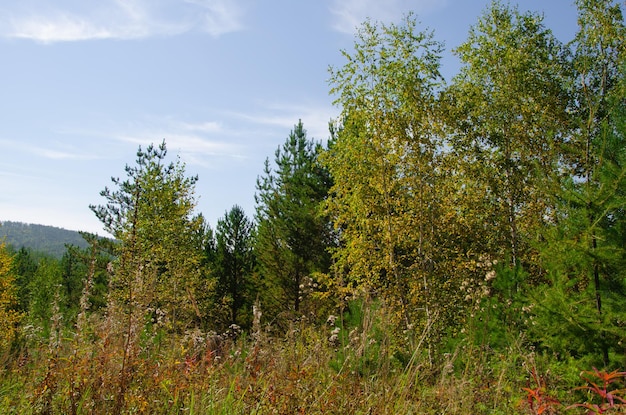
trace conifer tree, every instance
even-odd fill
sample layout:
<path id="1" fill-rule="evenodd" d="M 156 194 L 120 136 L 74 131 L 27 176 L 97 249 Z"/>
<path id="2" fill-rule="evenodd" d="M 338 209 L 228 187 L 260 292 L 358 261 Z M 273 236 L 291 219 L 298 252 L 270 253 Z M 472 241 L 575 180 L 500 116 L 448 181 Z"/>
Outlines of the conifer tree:
<path id="1" fill-rule="evenodd" d="M 44 257 L 40 259 L 37 270 L 29 284 L 30 299 L 28 315 L 28 319 L 35 329 L 40 330 L 44 339 L 47 339 L 51 334 L 52 325 L 51 320 L 56 309 L 59 313 L 64 313 L 67 311 L 64 291 L 62 285 L 62 273 L 60 263 L 57 259 L 50 257 Z"/>
<path id="2" fill-rule="evenodd" d="M 236 324 L 243 328 L 250 328 L 252 305 L 255 299 L 255 291 L 252 280 L 255 263 L 253 250 L 254 238 L 254 229 L 253 224 L 245 214 L 244 210 L 236 204 L 218 220 L 216 230 L 215 257 L 213 261 L 214 273 L 216 280 L 216 293 L 218 303 L 225 303 L 230 307 L 227 325 Z"/>
<path id="3" fill-rule="evenodd" d="M 88 272 L 88 265 L 81 259 L 81 249 L 73 245 L 67 245 L 65 253 L 60 260 L 62 288 L 66 302 L 68 312 L 74 316 L 67 316 L 73 318 L 78 311 L 80 299 L 83 289 L 84 281 Z"/>
<path id="4" fill-rule="evenodd" d="M 305 295 L 304 289 L 315 272 L 327 272 L 330 260 L 327 249 L 331 240 L 330 224 L 319 212 L 319 204 L 327 195 L 330 184 L 329 173 L 316 161 L 322 145 L 308 139 L 303 123 L 299 121 L 289 135 L 284 144 L 275 151 L 275 171 L 270 165 L 269 158 L 265 163 L 264 174 L 257 180 L 256 207 L 257 232 L 255 250 L 260 274 L 263 279 L 262 299 L 264 309 L 272 312 L 300 313 Z"/>
<path id="5" fill-rule="evenodd" d="M 121 303 L 134 318 L 143 319 L 147 313 L 161 316 L 165 326 L 170 329 L 180 330 L 198 323 L 201 319 L 196 297 L 198 290 L 210 289 L 206 280 L 200 279 L 200 266 L 202 247 L 198 246 L 196 234 L 203 225 L 201 216 L 194 216 L 193 211 L 195 207 L 194 188 L 198 177 L 186 177 L 183 163 L 179 161 L 165 164 L 167 150 L 164 142 L 157 147 L 150 145 L 144 150 L 138 149 L 136 167 L 126 166 L 127 179 L 112 178 L 113 184 L 119 188 L 113 191 L 107 187 L 100 193 L 107 201 L 106 205 L 90 206 L 105 228 L 119 241 L 118 258 L 112 282 L 117 295 L 123 299 Z"/>
<path id="6" fill-rule="evenodd" d="M 37 261 L 34 257 L 31 250 L 25 247 L 21 247 L 15 254 L 13 261 L 13 271 L 16 277 L 16 281 L 18 302 L 18 308 L 20 312 L 27 312 L 30 301 L 29 281 L 32 281 L 38 266 Z"/>
<path id="7" fill-rule="evenodd" d="M 624 43 L 626 31 L 620 6 L 609 0 L 577 1 L 579 12 L 579 31 L 573 43 L 575 53 L 572 63 L 574 77 L 571 109 L 575 123 L 564 154 L 564 165 L 569 168 L 559 193 L 558 221 L 543 249 L 543 258 L 551 277 L 549 284 L 540 288 L 535 295 L 537 306 L 536 314 L 546 331 L 533 333 L 540 339 L 543 346 L 562 355 L 586 356 L 592 359 L 591 364 L 609 367 L 613 351 L 623 360 L 624 324 L 623 302 L 626 298 L 624 271 L 626 252 L 624 248 L 626 196 L 626 109 L 623 104 L 626 94 L 625 48 Z M 547 335 L 552 330 L 559 331 L 560 336 Z"/>
<path id="8" fill-rule="evenodd" d="M 88 299 L 90 305 L 89 309 L 93 311 L 103 308 L 106 304 L 106 298 L 108 290 L 108 274 L 107 267 L 113 259 L 114 241 L 106 238 L 101 238 L 97 235 L 85 232 L 79 232 L 88 245 L 85 249 L 75 245 L 66 245 L 66 251 L 60 261 L 62 272 L 62 286 L 67 305 L 69 319 L 73 319 L 81 306 L 80 302 L 85 290 L 85 284 L 90 284 Z"/>

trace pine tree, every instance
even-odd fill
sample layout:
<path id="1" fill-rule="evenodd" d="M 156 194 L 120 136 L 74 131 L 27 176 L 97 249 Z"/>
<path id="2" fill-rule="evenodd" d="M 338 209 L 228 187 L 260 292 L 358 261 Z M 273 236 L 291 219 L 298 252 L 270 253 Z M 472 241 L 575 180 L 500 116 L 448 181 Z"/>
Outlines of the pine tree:
<path id="1" fill-rule="evenodd" d="M 68 317 L 72 320 L 78 312 L 80 299 L 83 289 L 84 281 L 88 273 L 88 264 L 81 258 L 82 254 L 81 249 L 73 245 L 67 245 L 65 253 L 60 260 L 62 287 L 61 286 L 66 301 L 65 305 L 68 311 Z"/>
<path id="2" fill-rule="evenodd" d="M 179 161 L 164 164 L 167 153 L 165 142 L 157 147 L 150 145 L 146 150 L 138 149 L 136 167 L 126 166 L 127 179 L 123 181 L 118 178 L 111 179 L 118 190 L 106 188 L 100 193 L 107 201 L 106 205 L 90 206 L 105 228 L 119 241 L 117 265 L 113 277 L 112 286 L 129 314 L 138 319 L 144 319 L 147 313 L 163 316 L 166 328 L 178 330 L 197 324 L 201 319 L 196 297 L 198 290 L 210 289 L 207 281 L 200 278 L 200 267 L 202 247 L 198 245 L 197 232 L 203 226 L 202 217 L 192 215 L 195 207 L 194 187 L 198 177 L 186 177 L 183 164 Z"/>
<path id="3" fill-rule="evenodd" d="M 21 247 L 14 255 L 13 264 L 13 271 L 16 277 L 16 281 L 18 301 L 18 309 L 22 312 L 27 312 L 30 300 L 29 282 L 33 280 L 35 274 L 38 266 L 37 261 L 31 250 L 25 247 Z"/>
<path id="4" fill-rule="evenodd" d="M 30 300 L 28 314 L 29 321 L 35 329 L 40 329 L 43 339 L 48 339 L 51 334 L 53 313 L 57 310 L 62 313 L 66 312 L 66 303 L 62 285 L 62 273 L 60 262 L 56 259 L 52 257 L 44 257 L 40 259 L 37 270 L 29 284 Z"/>
<path id="5" fill-rule="evenodd" d="M 275 151 L 275 160 L 276 170 L 272 170 L 268 158 L 265 163 L 264 175 L 257 180 L 256 209 L 257 232 L 255 250 L 260 274 L 263 279 L 262 298 L 263 306 L 270 314 L 285 310 L 289 313 L 301 313 L 305 294 L 304 289 L 309 283 L 315 272 L 327 272 L 330 260 L 327 249 L 331 240 L 330 224 L 319 212 L 319 204 L 327 195 L 330 184 L 330 178 L 327 171 L 316 161 L 322 145 L 308 139 L 303 124 L 299 120 L 283 145 Z"/>
<path id="6" fill-rule="evenodd" d="M 228 319 L 225 325 L 236 324 L 243 328 L 249 328 L 252 321 L 252 305 L 255 299 L 255 290 L 252 278 L 255 265 L 253 247 L 254 239 L 254 230 L 253 223 L 249 220 L 240 206 L 234 205 L 217 223 L 216 234 L 215 257 L 213 261 L 214 273 L 216 280 L 216 293 L 219 303 L 227 303 L 230 309 Z"/>
<path id="7" fill-rule="evenodd" d="M 575 127 L 567 143 L 563 165 L 569 167 L 568 175 L 564 178 L 559 196 L 559 220 L 543 249 L 543 259 L 551 274 L 551 282 L 536 293 L 538 307 L 536 314 L 546 331 L 536 333 L 543 346 L 559 353 L 592 358 L 591 364 L 610 366 L 612 351 L 623 361 L 624 323 L 623 303 L 626 298 L 624 237 L 626 200 L 626 131 L 624 99 L 626 95 L 625 47 L 624 40 L 626 33 L 620 6 L 610 0 L 578 1 L 580 29 L 574 41 L 572 108 Z M 556 328 L 561 336 L 548 335 Z"/>

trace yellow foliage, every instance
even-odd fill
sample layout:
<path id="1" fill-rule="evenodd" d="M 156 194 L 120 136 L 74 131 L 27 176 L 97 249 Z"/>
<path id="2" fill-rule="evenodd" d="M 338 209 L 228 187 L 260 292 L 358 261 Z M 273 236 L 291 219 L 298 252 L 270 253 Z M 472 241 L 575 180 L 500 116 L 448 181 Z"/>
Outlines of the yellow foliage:
<path id="1" fill-rule="evenodd" d="M 11 271 L 13 258 L 8 252 L 5 247 L 5 242 L 0 243 L 0 351 L 9 347 L 16 334 L 18 324 L 22 316 L 15 308 L 17 301 L 17 292 L 15 284 L 15 277 Z"/>

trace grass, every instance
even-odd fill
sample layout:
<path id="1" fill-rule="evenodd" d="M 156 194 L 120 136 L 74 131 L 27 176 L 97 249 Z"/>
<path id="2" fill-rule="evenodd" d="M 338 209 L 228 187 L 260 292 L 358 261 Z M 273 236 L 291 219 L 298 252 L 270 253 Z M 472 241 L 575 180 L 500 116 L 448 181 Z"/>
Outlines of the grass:
<path id="1" fill-rule="evenodd" d="M 522 339 L 500 352 L 460 342 L 434 366 L 421 345 L 404 353 L 413 356 L 408 362 L 398 358 L 398 343 L 381 310 L 360 308 L 332 324 L 317 326 L 303 320 L 294 322 L 283 335 L 270 334 L 270 330 L 258 330 L 250 336 L 227 337 L 219 351 L 207 350 L 206 333 L 194 332 L 178 335 L 159 336 L 155 333 L 139 333 L 137 343 L 125 341 L 122 331 L 102 321 L 92 337 L 68 334 L 58 342 L 33 344 L 4 363 L 0 379 L 0 413 L 7 414 L 396 414 L 530 414 L 550 403 L 546 391 L 572 389 L 564 376 L 550 372 L 549 361 L 526 350 Z M 570 405 L 567 413 L 582 413 L 592 407 L 592 399 L 588 404 Z M 593 387 L 578 391 L 575 402 L 585 402 L 584 392 L 592 391 Z M 619 397 L 619 376 L 613 374 L 610 380 Z M 614 399 L 612 410 L 623 410 L 620 400 Z M 528 399 L 531 392 L 541 401 Z M 608 407 L 607 399 L 598 402 Z M 330 338 L 339 331 L 338 339 Z M 563 397 L 575 398 L 564 392 Z"/>

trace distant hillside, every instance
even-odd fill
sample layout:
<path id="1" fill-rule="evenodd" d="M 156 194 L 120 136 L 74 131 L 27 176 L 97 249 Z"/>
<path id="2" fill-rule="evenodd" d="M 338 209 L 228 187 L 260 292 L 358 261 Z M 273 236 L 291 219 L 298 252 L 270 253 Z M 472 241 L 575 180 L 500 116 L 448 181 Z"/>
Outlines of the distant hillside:
<path id="1" fill-rule="evenodd" d="M 4 221 L 0 223 L 0 241 L 5 240 L 7 244 L 12 246 L 16 249 L 23 247 L 31 248 L 32 250 L 42 252 L 58 258 L 62 257 L 66 250 L 65 245 L 70 244 L 82 247 L 87 247 L 87 243 L 78 232 L 50 226 L 31 224 L 16 222 Z"/>

